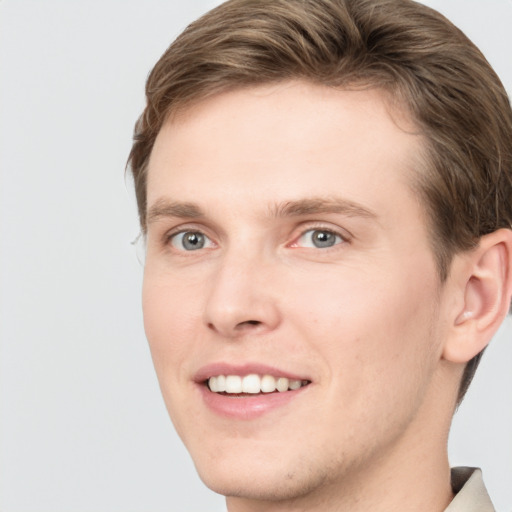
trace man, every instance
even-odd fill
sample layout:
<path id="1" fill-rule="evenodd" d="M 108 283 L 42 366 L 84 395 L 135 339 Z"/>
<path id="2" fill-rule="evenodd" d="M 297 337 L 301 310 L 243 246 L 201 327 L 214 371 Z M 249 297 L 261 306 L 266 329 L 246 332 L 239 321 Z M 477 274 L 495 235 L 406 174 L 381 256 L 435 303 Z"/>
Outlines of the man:
<path id="1" fill-rule="evenodd" d="M 143 298 L 145 327 L 162 392 L 170 415 L 205 484 L 227 497 L 228 511 L 468 511 L 493 510 L 478 470 L 449 468 L 446 446 L 452 414 L 466 391 L 482 353 L 508 311 L 512 294 L 512 112 L 503 86 L 482 55 L 466 37 L 437 12 L 409 0 L 231 0 L 189 26 L 160 59 L 147 80 L 147 106 L 137 125 L 129 162 L 133 173 L 146 252 Z"/>

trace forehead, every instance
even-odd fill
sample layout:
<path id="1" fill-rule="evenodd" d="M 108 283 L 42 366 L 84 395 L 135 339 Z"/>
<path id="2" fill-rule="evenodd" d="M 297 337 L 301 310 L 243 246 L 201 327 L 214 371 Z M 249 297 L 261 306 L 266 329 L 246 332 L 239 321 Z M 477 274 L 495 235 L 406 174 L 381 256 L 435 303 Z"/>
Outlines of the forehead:
<path id="1" fill-rule="evenodd" d="M 198 198 L 217 200 L 222 197 L 239 197 L 244 204 L 246 199 L 258 197 L 258 201 L 268 198 L 278 201 L 301 199 L 306 193 L 316 197 L 328 194 L 349 193 L 354 201 L 371 190 L 377 196 L 396 182 L 411 183 L 420 164 L 424 140 L 402 109 L 392 107 L 388 96 L 381 90 L 342 90 L 301 82 L 289 82 L 276 85 L 267 85 L 226 92 L 196 103 L 165 123 L 156 139 L 148 169 L 148 206 L 157 201 L 166 193 L 185 201 L 194 201 Z"/>

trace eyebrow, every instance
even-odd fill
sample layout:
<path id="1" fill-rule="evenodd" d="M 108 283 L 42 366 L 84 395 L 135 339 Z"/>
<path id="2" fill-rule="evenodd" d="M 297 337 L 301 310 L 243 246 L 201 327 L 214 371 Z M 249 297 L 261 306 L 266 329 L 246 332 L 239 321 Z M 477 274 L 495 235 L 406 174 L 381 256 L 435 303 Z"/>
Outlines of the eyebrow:
<path id="1" fill-rule="evenodd" d="M 315 197 L 291 201 L 287 201 L 271 207 L 271 214 L 275 217 L 286 217 L 301 216 L 313 214 L 323 214 L 327 213 L 342 214 L 347 216 L 373 219 L 377 218 L 377 214 L 370 209 L 350 200 L 337 197 Z"/>
<path id="2" fill-rule="evenodd" d="M 294 217 L 316 214 L 324 214 L 328 213 L 341 214 L 352 217 L 359 217 L 373 219 L 377 218 L 377 214 L 370 209 L 350 200 L 337 197 L 314 197 L 296 200 L 287 201 L 270 206 L 268 211 L 271 217 L 277 218 Z M 163 218 L 169 217 L 195 219 L 206 217 L 205 213 L 197 204 L 190 202 L 180 202 L 161 198 L 156 201 L 148 210 L 146 218 L 148 224 Z"/>
<path id="3" fill-rule="evenodd" d="M 170 217 L 183 218 L 192 218 L 192 219 L 205 217 L 204 212 L 195 203 L 171 201 L 163 198 L 157 200 L 148 210 L 146 217 L 147 224 L 149 224 L 162 218 Z"/>

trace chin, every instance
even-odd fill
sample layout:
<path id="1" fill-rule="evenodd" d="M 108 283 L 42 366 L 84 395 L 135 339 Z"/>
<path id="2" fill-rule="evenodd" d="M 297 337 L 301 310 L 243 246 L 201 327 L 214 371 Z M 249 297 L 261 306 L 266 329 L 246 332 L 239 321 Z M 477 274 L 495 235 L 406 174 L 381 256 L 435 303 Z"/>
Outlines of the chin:
<path id="1" fill-rule="evenodd" d="M 289 500 L 302 497 L 323 486 L 326 480 L 326 475 L 312 475 L 308 470 L 301 472 L 304 474 L 276 471 L 275 464 L 271 471 L 265 471 L 260 468 L 254 468 L 248 463 L 245 470 L 236 472 L 230 471 L 225 473 L 216 471 L 202 471 L 198 468 L 199 475 L 206 486 L 216 493 L 229 497 L 234 497 L 262 501 L 276 501 Z"/>
<path id="2" fill-rule="evenodd" d="M 266 501 L 274 501 L 289 500 L 302 497 L 311 493 L 329 483 L 329 475 L 334 474 L 325 468 L 315 468 L 314 461 L 309 457 L 309 463 L 300 460 L 300 456 L 295 451 L 295 457 L 290 457 L 276 450 L 255 450 L 250 454 L 235 450 L 228 454 L 224 453 L 214 457 L 204 457 L 204 452 L 198 457 L 193 457 L 197 472 L 206 486 L 215 492 L 224 496 Z"/>

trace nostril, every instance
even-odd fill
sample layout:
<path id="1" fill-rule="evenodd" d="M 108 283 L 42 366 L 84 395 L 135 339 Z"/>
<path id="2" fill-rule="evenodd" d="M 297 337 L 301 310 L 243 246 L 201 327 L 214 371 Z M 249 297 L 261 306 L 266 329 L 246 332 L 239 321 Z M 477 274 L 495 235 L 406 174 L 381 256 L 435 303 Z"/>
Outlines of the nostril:
<path id="1" fill-rule="evenodd" d="M 239 329 L 243 329 L 247 327 L 258 326 L 262 324 L 262 322 L 255 320 L 250 320 L 246 321 L 243 321 L 236 325 L 236 329 L 241 330 Z"/>
<path id="2" fill-rule="evenodd" d="M 244 330 L 244 328 L 256 327 L 262 325 L 262 321 L 252 320 L 247 320 L 249 321 L 244 321 L 237 324 L 236 323 L 235 330 L 237 331 Z M 210 322 L 207 325 L 208 328 L 215 331 L 217 330 L 215 324 Z"/>

